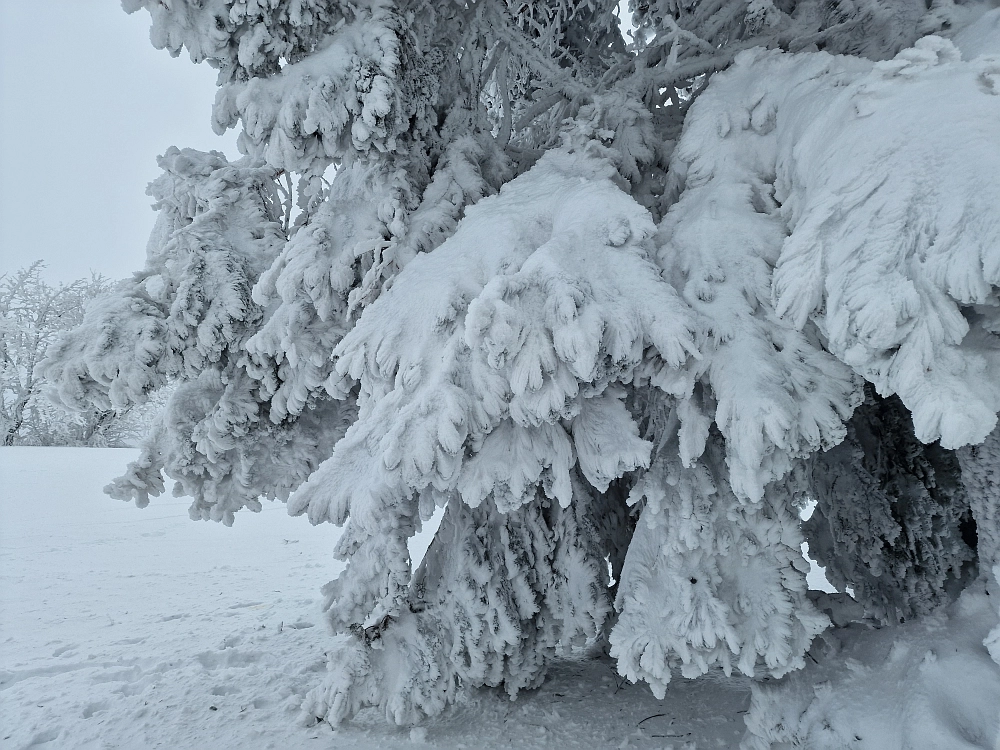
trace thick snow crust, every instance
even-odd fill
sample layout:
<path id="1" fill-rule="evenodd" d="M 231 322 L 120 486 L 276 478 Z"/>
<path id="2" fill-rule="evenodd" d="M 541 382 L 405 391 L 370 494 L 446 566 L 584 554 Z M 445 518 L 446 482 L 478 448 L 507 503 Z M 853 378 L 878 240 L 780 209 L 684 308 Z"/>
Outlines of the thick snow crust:
<path id="1" fill-rule="evenodd" d="M 686 171 L 683 194 L 664 219 L 665 259 L 685 283 L 685 299 L 711 322 L 716 351 L 705 359 L 720 406 L 715 418 L 728 443 L 734 491 L 755 496 L 764 483 L 787 472 L 786 456 L 839 443 L 844 433 L 835 412 L 857 406 L 841 368 L 846 365 L 885 395 L 897 393 L 912 414 L 917 438 L 952 448 L 981 442 L 995 426 L 1000 394 L 995 372 L 1000 371 L 1000 352 L 995 343 L 1000 276 L 1000 219 L 992 202 L 1000 167 L 1000 131 L 999 60 L 991 55 L 964 61 L 953 42 L 931 35 L 882 63 L 818 53 L 793 55 L 758 49 L 740 53 L 731 69 L 717 75 L 692 108 L 675 157 L 675 168 Z M 775 383 L 789 384 L 789 395 L 778 393 Z M 832 358 L 813 343 L 818 335 Z"/>

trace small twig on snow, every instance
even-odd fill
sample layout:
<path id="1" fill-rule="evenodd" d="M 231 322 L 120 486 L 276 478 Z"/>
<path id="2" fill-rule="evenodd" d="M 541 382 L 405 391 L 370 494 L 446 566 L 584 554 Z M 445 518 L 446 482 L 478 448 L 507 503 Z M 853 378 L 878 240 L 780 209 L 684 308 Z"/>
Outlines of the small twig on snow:
<path id="1" fill-rule="evenodd" d="M 666 713 L 658 713 L 660 714 L 655 714 L 647 717 L 638 722 L 636 726 L 639 727 L 645 722 L 651 719 L 666 716 Z"/>

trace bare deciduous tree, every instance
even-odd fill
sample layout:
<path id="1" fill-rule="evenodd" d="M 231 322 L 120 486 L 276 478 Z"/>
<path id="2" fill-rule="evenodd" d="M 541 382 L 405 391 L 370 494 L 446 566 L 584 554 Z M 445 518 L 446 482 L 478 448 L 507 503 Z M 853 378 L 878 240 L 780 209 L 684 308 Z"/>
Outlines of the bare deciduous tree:
<path id="1" fill-rule="evenodd" d="M 73 328 L 81 322 L 88 302 L 111 291 L 113 283 L 104 276 L 94 274 L 88 279 L 79 279 L 67 284 L 50 285 L 43 277 L 44 261 L 38 260 L 12 274 L 0 276 L 0 428 L 5 446 L 20 444 L 54 444 L 102 442 L 103 433 L 116 416 L 113 410 L 96 409 L 70 417 L 67 413 L 44 398 L 45 378 L 36 373 L 35 368 L 58 333 Z"/>

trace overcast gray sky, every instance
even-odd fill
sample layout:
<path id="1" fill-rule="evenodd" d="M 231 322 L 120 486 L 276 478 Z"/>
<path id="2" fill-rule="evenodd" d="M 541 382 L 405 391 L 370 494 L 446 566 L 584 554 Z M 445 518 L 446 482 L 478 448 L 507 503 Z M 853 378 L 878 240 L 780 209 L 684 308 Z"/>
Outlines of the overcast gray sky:
<path id="1" fill-rule="evenodd" d="M 113 278 L 123 278 L 143 265 L 146 240 L 155 217 L 144 187 L 159 174 L 155 158 L 171 145 L 222 150 L 231 158 L 237 156 L 233 131 L 221 138 L 213 134 L 209 119 L 215 88 L 215 71 L 204 64 L 196 66 L 184 55 L 176 59 L 152 47 L 148 39 L 149 13 L 124 14 L 117 0 L 0 0 L 0 273 L 9 272 L 39 258 L 47 261 L 49 280 L 68 281 L 85 276 L 92 270 Z"/>

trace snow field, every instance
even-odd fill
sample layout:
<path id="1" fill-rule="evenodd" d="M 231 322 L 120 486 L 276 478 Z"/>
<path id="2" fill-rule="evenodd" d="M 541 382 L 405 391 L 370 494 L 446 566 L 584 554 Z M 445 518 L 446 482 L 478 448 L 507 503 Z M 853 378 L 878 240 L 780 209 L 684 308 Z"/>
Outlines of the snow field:
<path id="1" fill-rule="evenodd" d="M 341 569 L 330 554 L 339 531 L 287 516 L 280 504 L 266 504 L 260 514 L 242 514 L 232 528 L 189 520 L 184 499 L 157 498 L 143 511 L 104 496 L 100 489 L 135 453 L 122 449 L 4 448 L 0 453 L 0 742 L 2 750 L 146 749 L 349 748 L 653 748 L 679 750 L 738 747 L 749 723 L 748 747 L 879 750 L 996 750 L 1000 747 L 1000 667 L 991 661 L 981 640 L 996 623 L 996 592 L 973 586 L 948 610 L 911 624 L 876 630 L 857 624 L 821 635 L 812 646 L 807 668 L 783 681 L 763 681 L 753 693 L 745 679 L 722 680 L 715 671 L 697 680 L 673 679 L 663 700 L 656 700 L 646 685 L 628 685 L 608 658 L 555 662 L 544 685 L 512 702 L 500 691 L 478 689 L 420 728 L 389 728 L 381 714 L 368 709 L 335 732 L 325 722 L 307 729 L 298 718 L 303 697 L 326 675 L 325 649 L 329 644 L 318 588 Z M 415 559 L 423 555 L 431 529 L 425 529 L 410 545 Z"/>
<path id="2" fill-rule="evenodd" d="M 735 747 L 743 733 L 749 693 L 747 682 L 676 681 L 664 701 L 656 701 L 646 686 L 624 683 L 609 659 L 557 663 L 543 687 L 512 702 L 500 691 L 479 690 L 423 728 L 387 728 L 381 715 L 366 711 L 335 733 L 326 723 L 308 729 L 296 721 L 303 697 L 326 673 L 325 646 L 329 644 L 318 588 L 338 574 L 341 564 L 330 556 L 339 530 L 286 516 L 283 504 L 265 504 L 261 514 L 242 513 L 232 528 L 189 520 L 185 498 L 157 497 L 144 511 L 107 497 L 100 490 L 136 453 L 124 449 L 3 448 L 0 459 L 0 749 L 261 748 L 387 748 L 421 746 L 452 748 Z M 411 551 L 418 558 L 429 541 L 429 529 L 413 540 Z"/>

